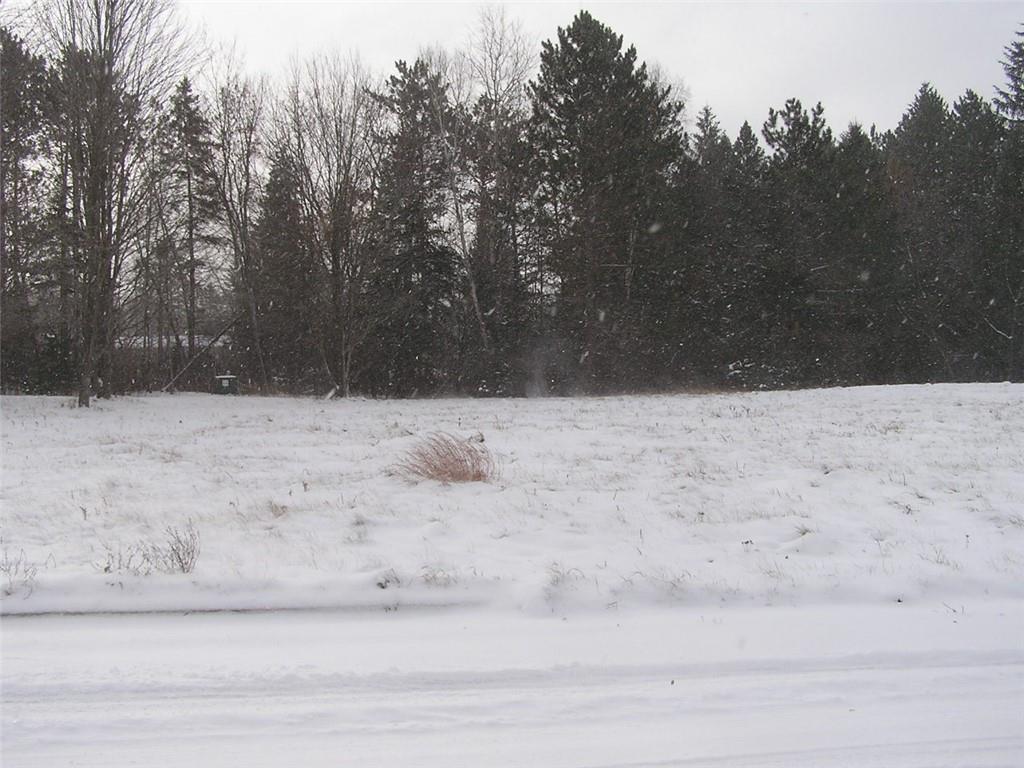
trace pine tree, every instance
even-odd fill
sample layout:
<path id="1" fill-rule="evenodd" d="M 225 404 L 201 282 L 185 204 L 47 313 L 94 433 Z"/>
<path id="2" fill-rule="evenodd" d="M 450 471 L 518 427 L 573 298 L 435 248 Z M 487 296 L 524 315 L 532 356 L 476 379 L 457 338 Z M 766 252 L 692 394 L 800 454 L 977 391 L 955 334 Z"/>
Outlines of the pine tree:
<path id="1" fill-rule="evenodd" d="M 0 180 L 0 313 L 0 385 L 5 389 L 30 390 L 37 386 L 35 368 L 41 349 L 38 327 L 30 299 L 34 283 L 43 277 L 42 248 L 45 238 L 44 193 L 39 163 L 44 147 L 44 103 L 46 84 L 46 64 L 42 58 L 34 55 L 21 40 L 4 27 L 0 27 Z"/>
<path id="2" fill-rule="evenodd" d="M 1006 47 L 1003 64 L 1007 87 L 998 90 L 997 106 L 1009 123 L 998 157 L 993 208 L 999 235 L 992 266 L 987 270 L 993 281 L 993 289 L 984 320 L 997 338 L 1003 351 L 999 356 L 1001 375 L 1013 381 L 1024 380 L 1024 27 L 1015 33 L 1018 39 Z"/>
<path id="3" fill-rule="evenodd" d="M 458 369 L 456 332 L 462 327 L 457 316 L 456 256 L 444 243 L 443 221 L 448 183 L 447 155 L 436 130 L 435 110 L 447 108 L 446 86 L 422 59 L 411 65 L 399 61 L 397 74 L 390 77 L 385 93 L 377 95 L 391 117 L 393 128 L 387 139 L 387 154 L 381 176 L 379 197 L 375 213 L 379 229 L 376 235 L 377 262 L 374 283 L 378 322 L 370 355 L 374 370 L 367 376 L 371 390 L 396 395 L 428 394 L 451 385 L 451 372 Z"/>
<path id="4" fill-rule="evenodd" d="M 996 376 L 1012 381 L 1024 381 L 1024 122 L 1017 122 L 1007 133 L 999 154 L 994 201 L 994 217 L 999 234 L 996 250 L 993 254 L 992 263 L 986 271 L 991 281 L 992 292 L 985 303 L 985 294 L 980 294 L 985 308 L 985 320 L 1001 349 Z"/>
<path id="5" fill-rule="evenodd" d="M 731 356 L 731 323 L 729 318 L 736 266 L 735 217 L 730 184 L 735 173 L 732 145 L 709 106 L 705 106 L 698 114 L 695 133 L 688 137 L 692 164 L 685 181 L 678 186 L 679 203 L 690 210 L 679 247 L 687 256 L 685 267 L 685 287 L 680 285 L 681 316 L 676 323 L 688 379 L 704 381 L 715 378 Z"/>
<path id="6" fill-rule="evenodd" d="M 824 110 L 820 102 L 808 113 L 797 98 L 787 100 L 782 110 L 770 109 L 768 119 L 763 128 L 763 135 L 772 152 L 772 167 L 795 171 L 813 171 L 818 162 L 833 149 L 832 134 L 823 117 Z"/>
<path id="7" fill-rule="evenodd" d="M 182 266 L 185 287 L 186 323 L 189 357 L 195 356 L 198 309 L 197 304 L 198 288 L 197 275 L 202 263 L 197 256 L 197 247 L 208 241 L 206 228 L 215 215 L 215 194 L 211 177 L 212 143 L 209 124 L 201 110 L 198 97 L 193 90 L 191 82 L 186 76 L 179 83 L 171 99 L 165 157 L 170 171 L 180 183 L 181 223 L 185 259 Z"/>
<path id="8" fill-rule="evenodd" d="M 884 380 L 890 368 L 893 351 L 891 330 L 898 321 L 894 316 L 888 292 L 894 278 L 895 245 L 891 236 L 893 218 L 888 196 L 884 157 L 874 131 L 865 132 L 859 124 L 852 123 L 837 142 L 835 161 L 835 198 L 831 205 L 830 224 L 835 264 L 830 272 L 832 291 L 826 294 L 834 320 L 835 342 L 827 352 L 833 358 L 835 379 L 845 385 Z"/>
<path id="9" fill-rule="evenodd" d="M 834 319 L 829 311 L 826 292 L 832 288 L 833 251 L 828 240 L 831 213 L 830 204 L 835 197 L 834 164 L 835 148 L 831 131 L 825 123 L 822 105 L 818 104 L 808 113 L 798 99 L 789 99 L 781 111 L 771 110 L 762 131 L 771 153 L 766 180 L 766 195 L 770 225 L 767 231 L 769 249 L 765 261 L 765 287 L 775 302 L 775 310 L 767 312 L 769 362 L 768 381 L 773 384 L 785 381 L 807 384 L 832 383 L 835 370 L 822 355 Z"/>
<path id="10" fill-rule="evenodd" d="M 677 119 L 682 106 L 672 98 L 670 89 L 653 82 L 633 47 L 623 50 L 622 38 L 585 11 L 576 16 L 569 28 L 559 28 L 556 42 L 544 42 L 539 74 L 530 86 L 533 112 L 530 135 L 535 157 L 543 228 L 548 231 L 548 258 L 556 277 L 558 326 L 567 343 L 571 367 L 578 370 L 578 384 L 587 391 L 613 383 L 622 386 L 650 379 L 649 363 L 655 353 L 645 341 L 665 310 L 664 275 L 665 246 L 663 209 L 670 172 L 681 155 L 682 139 Z"/>
<path id="11" fill-rule="evenodd" d="M 774 303 L 765 290 L 767 271 L 767 208 L 765 194 L 766 154 L 749 122 L 743 122 L 732 147 L 732 157 L 724 185 L 732 249 L 727 262 L 723 265 L 722 304 L 721 313 L 723 352 L 721 373 L 732 383 L 751 384 L 760 380 L 759 362 L 767 342 L 765 318 L 774 310 Z"/>
<path id="12" fill-rule="evenodd" d="M 967 91 L 954 105 L 950 115 L 949 174 L 948 182 L 950 263 L 958 278 L 957 287 L 946 300 L 950 322 L 957 335 L 957 345 L 962 352 L 970 351 L 970 358 L 963 363 L 965 373 L 983 373 L 987 377 L 998 375 L 1001 337 L 992 330 L 993 308 L 988 302 L 995 297 L 1003 298 L 997 274 L 999 229 L 995 217 L 997 208 L 995 199 L 999 157 L 1004 138 L 1004 122 L 987 102 L 972 91 Z"/>
<path id="13" fill-rule="evenodd" d="M 1002 62 L 1007 81 L 1005 88 L 997 88 L 996 106 L 1007 118 L 1016 123 L 1024 122 L 1024 24 L 1016 33 L 1017 40 L 1010 43 L 1004 50 L 1005 58 Z"/>
<path id="14" fill-rule="evenodd" d="M 320 289 L 317 266 L 304 237 L 303 213 L 299 197 L 299 182 L 288 158 L 279 152 L 272 159 L 255 234 L 260 266 L 261 326 L 268 367 L 276 385 L 293 390 L 310 389 L 318 369 L 316 339 L 323 337 L 313 329 L 318 317 L 317 300 Z"/>
<path id="15" fill-rule="evenodd" d="M 739 131 L 733 147 L 738 177 L 751 187 L 756 187 L 762 180 L 766 158 L 765 153 L 749 123 L 745 121 Z"/>
<path id="16" fill-rule="evenodd" d="M 923 84 L 886 145 L 887 162 L 897 218 L 896 227 L 899 239 L 900 268 L 899 279 L 893 287 L 893 299 L 900 318 L 896 344 L 901 351 L 896 374 L 900 378 L 919 381 L 956 376 L 956 331 L 949 322 L 952 314 L 946 306 L 946 286 L 962 284 L 951 256 L 949 216 L 950 208 L 950 117 L 946 102 L 929 84 Z"/>
<path id="17" fill-rule="evenodd" d="M 696 124 L 696 132 L 692 139 L 692 151 L 699 166 L 704 167 L 713 167 L 717 166 L 724 177 L 724 161 L 731 153 L 732 146 L 727 136 L 721 129 L 719 123 L 710 106 L 706 105 L 699 112 Z"/>

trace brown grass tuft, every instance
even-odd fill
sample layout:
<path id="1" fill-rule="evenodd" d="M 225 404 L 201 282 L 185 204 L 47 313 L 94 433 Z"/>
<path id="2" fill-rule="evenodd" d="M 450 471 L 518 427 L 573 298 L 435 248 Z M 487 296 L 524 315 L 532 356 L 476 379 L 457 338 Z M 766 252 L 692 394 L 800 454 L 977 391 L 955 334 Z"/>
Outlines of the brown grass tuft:
<path id="1" fill-rule="evenodd" d="M 446 483 L 477 482 L 490 482 L 498 477 L 498 465 L 491 453 L 482 443 L 464 440 L 447 433 L 434 433 L 410 450 L 402 461 L 395 466 L 396 473 L 412 481 L 428 479 Z"/>

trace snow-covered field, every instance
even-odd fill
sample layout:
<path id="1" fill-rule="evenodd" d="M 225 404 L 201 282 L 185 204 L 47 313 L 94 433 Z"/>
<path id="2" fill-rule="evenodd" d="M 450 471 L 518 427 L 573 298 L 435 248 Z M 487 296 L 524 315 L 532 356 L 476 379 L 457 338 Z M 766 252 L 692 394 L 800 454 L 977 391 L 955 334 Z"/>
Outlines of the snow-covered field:
<path id="1" fill-rule="evenodd" d="M 60 398 L 2 399 L 3 766 L 54 765 L 1019 766 L 1024 758 L 1024 385 L 951 385 L 748 394 L 525 400 L 342 401 L 185 395 L 124 398 L 79 411 Z M 391 470 L 422 438 L 439 431 L 482 439 L 501 467 L 495 482 L 453 485 L 405 480 Z M 143 556 L 192 528 L 199 537 L 199 556 L 191 574 L 154 572 Z"/>
<path id="2" fill-rule="evenodd" d="M 12 583 L 3 612 L 489 604 L 541 613 L 579 607 L 736 603 L 773 604 L 1024 596 L 1024 387 L 1015 384 L 848 389 L 739 395 L 520 400 L 345 401 L 188 395 L 123 398 L 78 411 L 59 398 L 3 399 L 3 547 L 9 560 L 23 557 L 38 567 L 32 585 Z M 497 482 L 460 485 L 409 482 L 390 471 L 411 447 L 435 430 L 466 437 L 479 433 L 502 467 Z M 190 521 L 200 537 L 200 554 L 193 574 L 138 574 L 129 559 L 134 547 L 164 544 L 168 525 L 183 532 Z"/>

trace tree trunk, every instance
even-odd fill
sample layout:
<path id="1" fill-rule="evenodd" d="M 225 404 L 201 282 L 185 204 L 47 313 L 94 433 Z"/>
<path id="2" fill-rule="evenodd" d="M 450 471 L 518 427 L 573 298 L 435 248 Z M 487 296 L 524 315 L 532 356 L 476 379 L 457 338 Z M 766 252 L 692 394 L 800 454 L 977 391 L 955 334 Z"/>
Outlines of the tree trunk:
<path id="1" fill-rule="evenodd" d="M 91 382 L 92 376 L 91 366 L 83 364 L 80 367 L 78 387 L 78 407 L 90 407 Z"/>
<path id="2" fill-rule="evenodd" d="M 196 308 L 196 290 L 195 229 L 195 216 L 192 183 L 192 174 L 190 163 L 186 163 L 186 171 L 188 234 L 188 295 L 186 299 L 186 310 L 188 349 L 189 359 L 195 356 Z"/>
<path id="3" fill-rule="evenodd" d="M 99 339 L 100 346 L 97 356 L 96 371 L 99 381 L 97 396 L 101 399 L 111 399 L 113 391 L 113 358 L 114 336 L 113 299 L 111 295 L 113 286 L 108 286 L 106 279 L 103 283 L 103 311 L 99 326 Z"/>
<path id="4" fill-rule="evenodd" d="M 96 315 L 96 309 L 92 305 L 96 298 L 88 296 L 90 290 L 89 286 L 83 286 L 85 292 L 81 322 L 81 347 L 79 364 L 78 407 L 89 407 L 95 370 L 95 346 L 98 327 Z"/>
<path id="5" fill-rule="evenodd" d="M 255 294 L 250 281 L 247 279 L 246 292 L 254 347 L 257 361 L 261 392 L 265 394 L 269 392 L 269 380 L 262 345 Z"/>
<path id="6" fill-rule="evenodd" d="M 1012 304 L 1011 319 L 1011 331 L 1009 341 L 1008 380 L 1012 382 L 1018 381 L 1022 378 L 1018 370 L 1017 351 L 1018 347 L 1024 345 L 1024 324 L 1020 315 L 1019 307 L 1021 302 L 1018 297 L 1014 297 Z"/>

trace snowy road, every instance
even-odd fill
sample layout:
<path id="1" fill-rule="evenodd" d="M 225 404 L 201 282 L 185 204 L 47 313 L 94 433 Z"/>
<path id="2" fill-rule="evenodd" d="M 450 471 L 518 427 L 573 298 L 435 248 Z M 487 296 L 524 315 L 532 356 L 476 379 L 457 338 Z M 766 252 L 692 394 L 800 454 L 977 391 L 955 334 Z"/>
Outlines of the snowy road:
<path id="1" fill-rule="evenodd" d="M 497 612 L 437 611 L 65 616 L 6 618 L 3 624 L 3 766 L 485 766 L 888 766 L 1024 766 L 1024 611 L 1018 603 L 992 602 L 965 606 L 796 607 L 662 610 L 542 617 Z"/>

